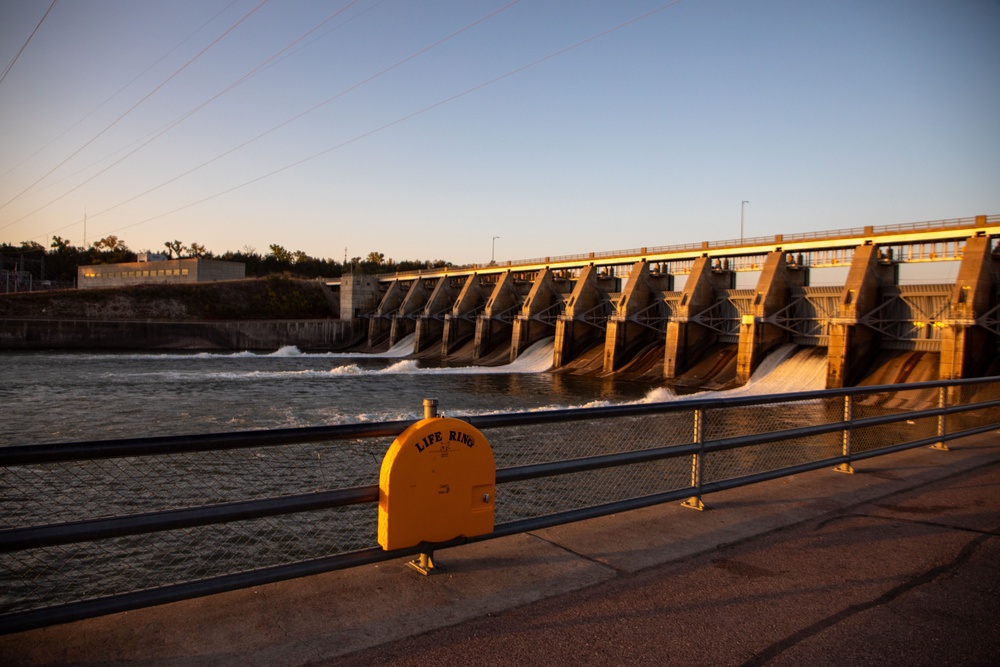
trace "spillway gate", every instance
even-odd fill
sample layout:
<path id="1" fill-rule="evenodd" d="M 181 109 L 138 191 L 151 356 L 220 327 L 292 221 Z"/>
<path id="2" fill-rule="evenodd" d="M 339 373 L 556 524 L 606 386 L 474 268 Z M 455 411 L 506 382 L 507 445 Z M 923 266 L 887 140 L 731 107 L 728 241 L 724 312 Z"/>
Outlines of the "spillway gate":
<path id="1" fill-rule="evenodd" d="M 743 384 L 767 353 L 785 342 L 827 348 L 829 357 L 828 387 L 850 386 L 879 350 L 912 350 L 940 354 L 938 378 L 956 378 L 979 374 L 997 358 L 1000 273 L 997 245 L 1000 234 L 1000 215 L 977 217 L 716 242 L 534 259 L 496 264 L 449 267 L 367 277 L 344 276 L 338 284 L 345 314 L 366 323 L 369 349 L 386 349 L 414 334 L 412 352 L 465 363 L 513 361 L 535 342 L 551 337 L 554 341 L 553 368 L 565 368 L 590 349 L 600 355 L 600 373 L 621 371 L 638 354 L 662 347 L 661 378 L 671 380 L 688 370 L 715 345 L 738 346 L 737 380 Z M 898 282 L 900 265 L 953 261 L 959 265 L 956 283 L 911 285 Z M 835 266 L 847 271 L 842 285 L 810 285 L 810 271 Z M 755 287 L 736 288 L 736 275 L 742 272 L 759 272 Z"/>

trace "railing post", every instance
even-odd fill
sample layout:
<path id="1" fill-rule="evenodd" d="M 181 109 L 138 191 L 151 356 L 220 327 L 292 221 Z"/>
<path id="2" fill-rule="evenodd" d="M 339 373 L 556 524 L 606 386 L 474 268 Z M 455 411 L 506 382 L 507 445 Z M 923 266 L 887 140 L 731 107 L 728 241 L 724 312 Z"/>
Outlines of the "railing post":
<path id="1" fill-rule="evenodd" d="M 407 562 L 407 566 L 416 571 L 424 575 L 429 575 L 443 569 L 434 562 L 433 549 L 429 547 L 426 551 L 422 551 L 417 558 L 411 561 Z M 438 399 L 432 398 L 425 398 L 423 401 L 424 419 L 430 419 L 438 417 Z"/>
<path id="2" fill-rule="evenodd" d="M 850 474 L 855 472 L 851 463 L 852 448 L 853 414 L 853 408 L 852 397 L 849 395 L 844 397 L 844 404 L 843 415 L 844 429 L 842 435 L 842 453 L 848 460 L 834 468 L 835 471 Z"/>
<path id="3" fill-rule="evenodd" d="M 945 442 L 944 437 L 947 433 L 946 419 L 946 415 L 942 413 L 938 415 L 938 437 L 942 439 L 930 447 L 933 449 L 941 451 L 951 451 Z M 938 407 L 943 410 L 948 404 L 947 398 L 948 388 L 941 386 L 939 390 Z"/>
<path id="4" fill-rule="evenodd" d="M 704 445 L 703 432 L 704 410 L 699 408 L 694 410 L 693 419 L 694 442 L 699 445 L 699 452 L 692 455 L 692 471 L 691 486 L 696 489 L 696 494 L 682 502 L 682 506 L 700 511 L 704 510 L 705 506 L 701 498 L 701 492 L 703 477 L 703 472 L 702 467 L 703 463 Z"/>

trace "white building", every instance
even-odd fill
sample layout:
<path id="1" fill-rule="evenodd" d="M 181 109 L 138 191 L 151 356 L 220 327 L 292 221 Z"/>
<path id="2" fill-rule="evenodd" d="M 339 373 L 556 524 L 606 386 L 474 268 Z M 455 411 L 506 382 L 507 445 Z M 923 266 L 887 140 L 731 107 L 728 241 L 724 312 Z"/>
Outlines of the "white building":
<path id="1" fill-rule="evenodd" d="M 245 267 L 244 263 L 198 258 L 186 258 L 182 259 L 166 259 L 155 261 L 95 265 L 78 267 L 77 287 L 81 289 L 147 284 L 182 284 L 241 279 L 245 277 Z"/>

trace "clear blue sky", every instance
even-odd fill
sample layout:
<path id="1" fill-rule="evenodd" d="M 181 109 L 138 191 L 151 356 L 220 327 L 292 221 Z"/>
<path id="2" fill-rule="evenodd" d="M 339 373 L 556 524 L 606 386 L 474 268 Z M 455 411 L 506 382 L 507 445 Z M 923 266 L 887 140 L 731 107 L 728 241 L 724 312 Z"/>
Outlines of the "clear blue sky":
<path id="1" fill-rule="evenodd" d="M 444 259 L 457 263 L 490 261 L 494 235 L 497 260 L 737 238 L 744 199 L 746 237 L 1000 213 L 1000 3 L 995 0 L 682 0 L 674 3 L 649 0 L 355 0 L 149 0 L 0 0 L 0 156 L 0 241 L 49 243 L 56 234 L 79 246 L 97 239 L 115 233 L 134 250 L 161 250 L 165 241 L 199 242 L 216 252 L 275 244 L 337 261 L 378 251 L 393 259 Z"/>

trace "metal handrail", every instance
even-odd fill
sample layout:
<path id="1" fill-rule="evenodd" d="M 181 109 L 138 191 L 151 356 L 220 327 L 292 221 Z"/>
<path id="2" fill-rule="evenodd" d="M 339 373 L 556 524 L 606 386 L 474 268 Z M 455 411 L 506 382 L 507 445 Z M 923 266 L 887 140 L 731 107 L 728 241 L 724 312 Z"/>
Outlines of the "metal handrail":
<path id="1" fill-rule="evenodd" d="M 375 547 L 352 552 L 178 584 L 13 614 L 0 618 L 0 634 L 12 633 L 214 594 L 413 556 L 426 550 L 428 545 L 423 545 L 389 551 Z M 690 496 L 693 488 L 680 488 L 672 491 L 514 521 L 495 526 L 493 532 L 487 535 L 457 539 L 434 545 L 438 549 L 474 543 L 681 500 Z M 882 449 L 857 453 L 851 456 L 838 456 L 767 472 L 704 484 L 699 492 L 709 494 L 802 473 L 836 466 L 840 464 L 931 445 L 995 430 L 995 424 L 934 437 L 921 439 Z"/>
<path id="2" fill-rule="evenodd" d="M 222 433 L 118 439 L 114 440 L 22 445 L 0 448 L 0 466 L 23 465 L 132 456 L 145 456 L 270 446 L 362 438 L 393 437 L 405 430 L 413 421 L 397 421 L 276 429 L 226 432 Z"/>
<path id="3" fill-rule="evenodd" d="M 105 518 L 4 530 L 0 532 L 0 554 L 28 548 L 35 548 L 214 524 L 248 519 L 324 509 L 378 501 L 378 486 L 363 487 L 212 505 Z"/>
<path id="4" fill-rule="evenodd" d="M 848 404 L 856 396 L 937 388 L 941 398 L 937 407 L 855 419 L 849 418 L 815 425 L 701 441 L 689 442 L 505 468 L 496 472 L 497 485 L 689 456 L 698 460 L 706 454 L 832 433 L 848 432 L 910 420 L 938 418 L 939 432 L 933 436 L 853 453 L 846 445 L 841 455 L 705 483 L 700 478 L 681 488 L 535 516 L 496 525 L 490 534 L 391 551 L 369 548 L 253 570 L 0 615 L 1 634 L 308 575 L 393 559 L 444 547 L 467 543 L 702 495 L 798 473 L 833 466 L 995 430 L 995 422 L 946 433 L 943 425 L 948 416 L 1000 407 L 1000 399 L 946 406 L 944 399 L 948 388 L 1000 383 L 1000 377 L 993 377 L 727 398 L 703 398 L 671 402 L 458 417 L 478 428 L 550 424 L 751 407 L 843 397 Z M 238 521 L 248 519 L 377 502 L 379 487 L 373 485 L 334 490 L 35 526 L 0 531 L 0 553 Z M 90 442 L 43 444 L 0 448 L 0 465 L 13 466 L 104 458 L 146 456 L 327 441 L 339 441 L 399 435 L 412 421 L 393 422 Z"/>
<path id="5" fill-rule="evenodd" d="M 782 243 L 815 240 L 832 240 L 945 229 L 965 228 L 975 225 L 977 217 L 968 217 L 864 227 L 844 228 L 833 230 L 772 235 L 713 241 L 709 241 L 595 252 L 512 260 L 502 263 L 454 265 L 447 268 L 453 271 L 479 269 L 514 268 L 591 259 L 603 259 L 626 258 L 667 253 L 772 245 L 779 236 Z M 418 276 L 424 273 L 440 273 L 442 269 L 418 269 L 387 274 L 399 278 Z M 987 226 L 1000 222 L 1000 214 L 986 216 Z"/>
<path id="6" fill-rule="evenodd" d="M 43 444 L 20 445 L 0 448 L 0 466 L 21 465 L 118 457 L 184 453 L 213 450 L 276 446 L 291 444 L 382 437 L 395 437 L 412 424 L 411 420 L 278 429 L 270 429 L 216 433 Z M 901 385 L 872 385 L 866 386 L 753 396 L 702 398 L 668 402 L 618 405 L 471 416 L 451 415 L 480 429 L 494 427 L 528 425 L 691 411 L 695 409 L 712 409 L 744 407 L 897 391 Z M 906 391 L 1000 382 L 1000 376 L 906 383 Z"/>
<path id="7" fill-rule="evenodd" d="M 371 485 L 363 487 L 181 509 L 16 529 L 0 530 L 0 553 L 18 550 L 205 525 L 254 518 L 337 507 L 378 501 L 378 486 Z M 844 425 L 841 421 L 824 424 L 707 441 L 700 443 L 688 443 L 509 468 L 496 471 L 496 480 L 498 484 L 673 458 L 699 453 L 709 453 L 774 442 L 844 431 Z M 1000 406 L 999 400 L 928 409 L 897 414 L 855 419 L 850 423 L 853 429 L 885 425 L 905 420 L 955 415 L 970 411 Z"/>

